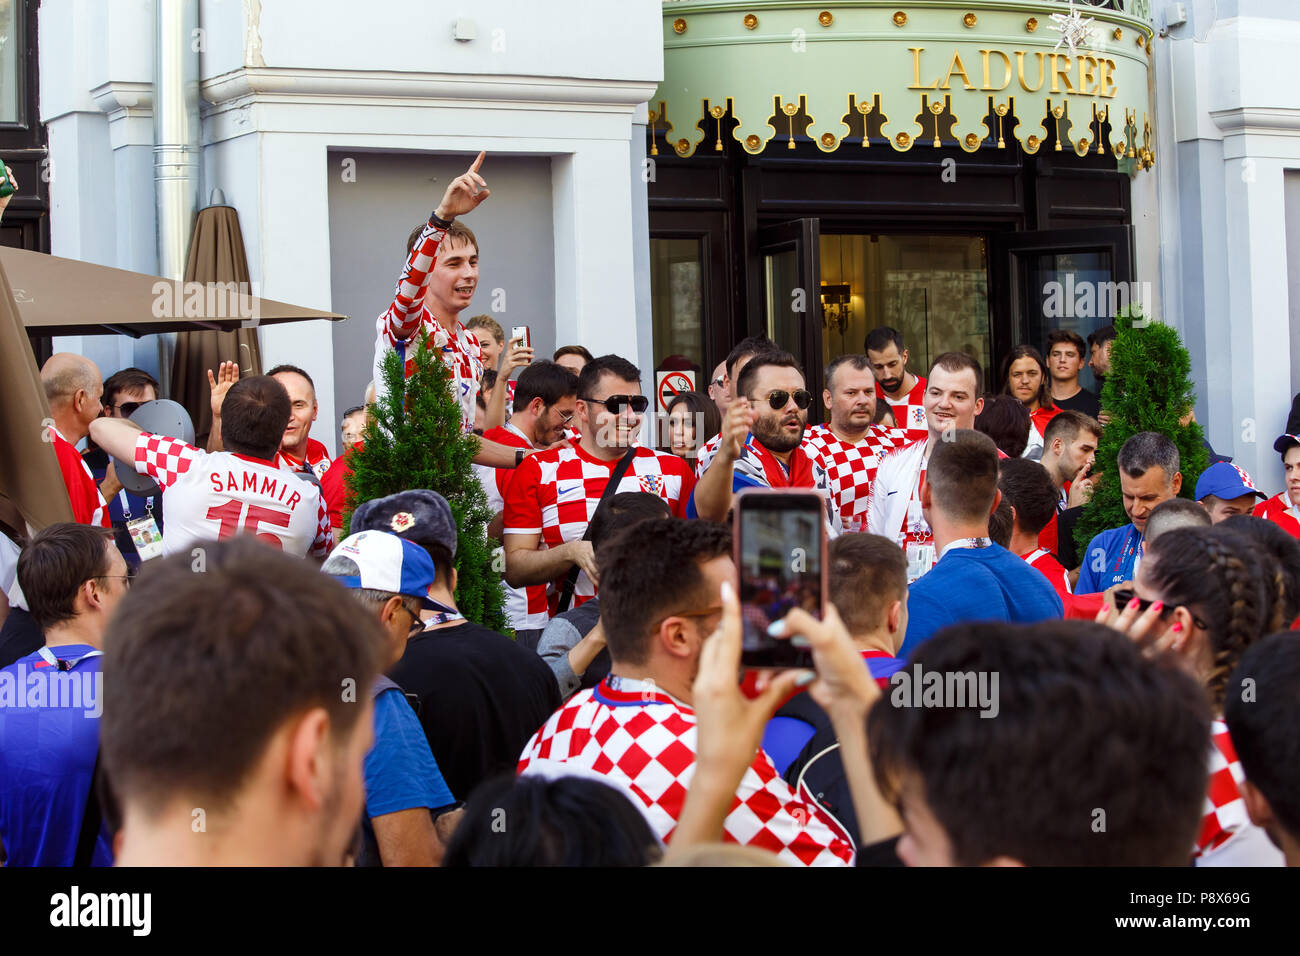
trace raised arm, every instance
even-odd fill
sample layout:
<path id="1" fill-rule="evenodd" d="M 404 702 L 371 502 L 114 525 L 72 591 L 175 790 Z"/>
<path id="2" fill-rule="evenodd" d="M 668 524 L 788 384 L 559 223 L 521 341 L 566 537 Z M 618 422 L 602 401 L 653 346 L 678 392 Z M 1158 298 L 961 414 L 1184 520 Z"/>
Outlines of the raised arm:
<path id="1" fill-rule="evenodd" d="M 143 430 L 129 419 L 102 417 L 90 422 L 90 437 L 97 445 L 111 456 L 134 467 L 137 437 Z"/>
<path id="2" fill-rule="evenodd" d="M 695 512 L 699 518 L 720 522 L 724 521 L 731 508 L 734 465 L 743 453 L 746 438 L 752 426 L 754 414 L 747 400 L 739 398 L 731 403 L 722 424 L 720 444 L 713 460 L 696 483 L 693 494 Z"/>

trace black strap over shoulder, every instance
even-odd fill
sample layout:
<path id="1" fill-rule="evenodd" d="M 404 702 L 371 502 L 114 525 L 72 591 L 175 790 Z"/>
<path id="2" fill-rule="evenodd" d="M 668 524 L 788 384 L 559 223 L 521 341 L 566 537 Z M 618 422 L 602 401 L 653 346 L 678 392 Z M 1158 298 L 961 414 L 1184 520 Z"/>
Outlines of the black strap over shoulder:
<path id="1" fill-rule="evenodd" d="M 591 529 L 597 516 L 605 506 L 608 499 L 614 495 L 637 452 L 637 445 L 632 445 L 620 460 L 613 471 L 581 540 L 585 541 L 590 540 Z M 575 563 L 569 570 L 559 598 L 557 613 L 561 613 L 569 609 L 581 568 Z"/>
<path id="2" fill-rule="evenodd" d="M 92 862 L 98 835 L 101 828 L 103 813 L 99 793 L 102 777 L 99 754 L 97 751 L 86 806 L 77 842 L 73 864 L 76 867 L 90 867 Z"/>

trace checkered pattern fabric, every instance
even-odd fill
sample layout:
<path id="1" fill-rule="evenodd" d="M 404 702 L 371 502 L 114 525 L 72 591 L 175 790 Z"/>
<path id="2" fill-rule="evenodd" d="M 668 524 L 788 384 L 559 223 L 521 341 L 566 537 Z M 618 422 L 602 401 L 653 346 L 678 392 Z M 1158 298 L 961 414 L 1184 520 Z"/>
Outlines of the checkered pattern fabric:
<path id="1" fill-rule="evenodd" d="M 1285 491 L 1259 503 L 1253 510 L 1252 514 L 1257 517 L 1261 517 L 1276 523 L 1294 537 L 1300 538 L 1300 522 L 1297 518 L 1297 512 L 1293 507 Z"/>
<path id="2" fill-rule="evenodd" d="M 862 439 L 851 445 L 836 436 L 828 424 L 814 426 L 806 435 L 803 444 L 804 452 L 826 471 L 829 491 L 833 505 L 840 515 L 844 532 L 866 531 L 870 487 L 876 476 L 880 460 L 887 452 L 906 443 L 905 432 L 873 424 Z"/>
<path id="3" fill-rule="evenodd" d="M 322 443 L 314 439 L 308 438 L 306 459 L 302 461 L 295 460 L 283 450 L 278 451 L 274 461 L 278 468 L 291 472 L 304 471 L 304 466 L 308 467 L 318 480 L 322 478 L 332 463 L 326 448 Z"/>
<path id="4" fill-rule="evenodd" d="M 432 337 L 431 348 L 441 348 L 441 357 L 449 372 L 451 387 L 462 409 L 462 429 L 467 434 L 472 431 L 478 390 L 483 368 L 480 343 L 474 334 L 458 321 L 454 334 L 448 333 L 423 303 L 430 275 L 435 265 L 438 247 L 446 232 L 428 223 L 411 250 L 398 282 L 393 303 L 377 320 L 373 375 L 379 402 L 385 397 L 382 369 L 383 358 L 389 349 L 397 348 L 406 353 L 405 374 L 409 377 L 414 370 L 412 354 L 421 340 Z"/>
<path id="5" fill-rule="evenodd" d="M 645 803 L 647 815 L 659 836 L 668 843 L 676 827 L 694 771 L 697 726 L 692 709 L 654 687 L 654 682 L 622 679 L 612 675 L 590 690 L 579 692 L 548 720 L 525 747 L 518 766 L 519 773 L 526 774 L 532 761 L 545 760 L 571 763 L 599 774 Z M 795 793 L 777 772 L 769 757 L 761 749 L 744 775 L 724 823 L 724 841 L 767 849 L 788 863 L 807 865 L 852 865 L 854 854 L 851 843 L 819 810 L 814 802 Z"/>
<path id="6" fill-rule="evenodd" d="M 540 534 L 547 548 L 582 538 L 619 459 L 604 461 L 591 456 L 579 446 L 566 446 L 545 451 L 526 457 L 505 492 L 504 535 Z M 676 516 L 683 517 L 695 480 L 687 464 L 679 457 L 638 446 L 637 452 L 618 486 L 617 492 L 648 492 L 664 498 Z M 595 588 L 583 571 L 578 577 L 574 592 L 574 607 L 595 596 Z"/>
<path id="7" fill-rule="evenodd" d="M 701 477 L 716 455 L 721 442 L 721 434 L 719 433 L 708 440 L 699 450 L 695 470 L 696 478 Z"/>
<path id="8" fill-rule="evenodd" d="M 928 424 L 923 402 L 927 382 L 925 378 L 918 376 L 916 385 L 902 398 L 896 401 L 880 393 L 888 401 L 894 416 L 896 426 L 905 431 L 909 442 L 929 437 Z"/>
<path id="9" fill-rule="evenodd" d="M 92 472 L 72 443 L 68 441 L 50 424 L 47 436 L 53 446 L 72 509 L 75 522 L 103 527 L 112 527 L 107 504 L 101 494 Z"/>
<path id="10" fill-rule="evenodd" d="M 550 619 L 546 584 L 542 584 L 516 588 L 510 586 L 503 579 L 502 586 L 506 596 L 505 611 L 511 627 L 516 631 L 544 628 Z M 516 469 L 474 465 L 474 471 L 484 489 L 489 509 L 495 514 L 505 511 L 505 492 L 515 476 Z M 484 434 L 485 439 L 515 448 L 532 449 L 532 442 L 516 427 L 508 423 L 504 427 L 489 429 Z"/>
<path id="11" fill-rule="evenodd" d="M 1251 824 L 1239 787 L 1245 776 L 1237 757 L 1226 724 L 1220 720 L 1214 720 L 1211 727 L 1212 744 L 1209 761 L 1209 781 L 1204 814 L 1193 856 L 1197 858 L 1221 847 L 1240 831 Z"/>
<path id="12" fill-rule="evenodd" d="M 229 452 L 207 453 L 178 440 L 143 432 L 136 438 L 135 470 L 154 479 L 163 490 L 167 519 L 163 534 L 163 554 L 185 552 L 195 541 L 214 540 L 245 532 L 272 546 L 300 556 L 305 554 L 324 559 L 332 546 L 330 518 L 318 487 L 309 480 L 282 470 L 273 463 Z"/>

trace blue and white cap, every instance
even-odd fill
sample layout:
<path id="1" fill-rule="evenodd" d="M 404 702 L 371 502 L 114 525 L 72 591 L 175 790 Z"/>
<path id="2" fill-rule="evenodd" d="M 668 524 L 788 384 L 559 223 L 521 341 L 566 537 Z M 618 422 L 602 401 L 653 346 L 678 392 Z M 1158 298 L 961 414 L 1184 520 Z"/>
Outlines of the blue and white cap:
<path id="1" fill-rule="evenodd" d="M 369 530 L 350 535 L 337 546 L 325 562 L 326 569 L 336 556 L 350 559 L 360 571 L 357 575 L 331 575 L 348 588 L 377 590 L 418 598 L 427 610 L 455 613 L 453 609 L 429 598 L 428 590 L 435 580 L 435 566 L 427 551 L 415 543 L 388 532 Z"/>

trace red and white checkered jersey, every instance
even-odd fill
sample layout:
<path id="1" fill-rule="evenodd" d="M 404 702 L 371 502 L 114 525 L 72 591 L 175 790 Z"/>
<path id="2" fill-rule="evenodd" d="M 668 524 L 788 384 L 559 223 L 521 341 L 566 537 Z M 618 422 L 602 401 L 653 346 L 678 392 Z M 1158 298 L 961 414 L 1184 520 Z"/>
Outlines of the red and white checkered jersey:
<path id="1" fill-rule="evenodd" d="M 697 478 L 701 477 L 715 456 L 720 445 L 722 436 L 720 432 L 708 440 L 700 449 L 696 460 L 695 473 Z"/>
<path id="2" fill-rule="evenodd" d="M 111 527 L 108 506 L 101 493 L 90 469 L 72 444 L 51 424 L 45 437 L 52 443 L 72 509 L 74 522 L 103 527 Z M 111 460 L 109 467 L 113 467 Z"/>
<path id="3" fill-rule="evenodd" d="M 697 734 L 694 710 L 655 687 L 652 681 L 631 680 L 610 675 L 593 689 L 581 691 L 556 712 L 525 746 L 517 771 L 526 774 L 532 761 L 566 761 L 609 778 L 610 782 L 641 800 L 658 835 L 668 843 L 676 827 L 694 771 Z M 768 756 L 761 749 L 746 770 L 724 822 L 724 841 L 770 850 L 786 862 L 805 865 L 852 865 L 855 856 L 851 843 L 810 799 L 801 799 L 779 775 Z"/>
<path id="4" fill-rule="evenodd" d="M 895 425 L 906 432 L 908 441 L 914 441 L 928 437 L 929 432 L 927 419 L 923 403 L 927 382 L 925 378 L 918 376 L 916 384 L 906 395 L 897 400 L 890 398 L 881 391 L 880 395 L 889 403 L 895 419 Z"/>
<path id="5" fill-rule="evenodd" d="M 578 445 L 548 449 L 525 458 L 506 490 L 505 499 L 504 536 L 539 534 L 549 548 L 582 538 L 619 459 L 605 460 L 594 458 Z M 688 465 L 680 457 L 639 446 L 615 493 L 646 492 L 665 498 L 675 516 L 682 517 L 696 480 Z M 596 590 L 586 573 L 581 572 L 575 585 L 573 603 L 574 608 L 594 596 Z"/>
<path id="6" fill-rule="evenodd" d="M 307 445 L 307 453 L 305 459 L 300 461 L 294 458 L 283 449 L 277 452 L 275 463 L 281 469 L 292 472 L 304 470 L 304 465 L 310 469 L 317 479 L 322 478 L 331 465 L 332 461 L 326 448 L 322 443 L 309 437 Z"/>
<path id="7" fill-rule="evenodd" d="M 547 596 L 547 585 L 543 584 L 514 588 L 503 580 L 502 585 L 505 595 L 505 611 L 511 627 L 516 631 L 544 628 L 550 619 Z M 472 466 L 485 492 L 490 510 L 495 514 L 505 511 L 505 493 L 515 475 L 516 469 L 476 465 Z M 486 430 L 483 437 L 507 446 L 532 450 L 532 442 L 516 427 L 508 423 L 503 427 Z"/>
<path id="8" fill-rule="evenodd" d="M 183 552 L 195 541 L 223 539 L 238 533 L 249 533 L 271 546 L 299 556 L 327 557 L 332 543 L 330 523 L 325 504 L 316 485 L 278 468 L 274 463 L 229 452 L 208 453 L 175 439 L 143 432 L 136 438 L 135 470 L 154 479 L 163 490 L 166 519 L 163 535 L 163 554 Z"/>
<path id="9" fill-rule="evenodd" d="M 1236 754 L 1227 725 L 1221 720 L 1213 720 L 1211 727 L 1212 744 L 1209 756 L 1209 780 L 1204 813 L 1193 854 L 1195 865 L 1207 865 L 1216 853 L 1231 865 L 1283 865 L 1282 855 L 1250 820 L 1240 788 L 1245 775 Z M 1236 844 L 1255 844 L 1244 852 L 1233 855 L 1232 846 Z"/>
<path id="10" fill-rule="evenodd" d="M 477 396 L 483 371 L 480 343 L 475 335 L 458 321 L 453 335 L 449 333 L 422 303 L 436 259 L 437 250 L 446 233 L 431 224 L 427 225 L 415 243 L 398 281 L 393 303 L 377 320 L 373 372 L 378 401 L 383 401 L 386 393 L 382 371 L 383 359 L 389 349 L 398 349 L 405 357 L 405 373 L 408 378 L 414 370 L 413 354 L 422 339 L 430 337 L 430 349 L 441 349 L 441 357 L 449 372 L 449 385 L 462 409 L 462 428 L 465 433 L 472 433 Z"/>
<path id="11" fill-rule="evenodd" d="M 1257 517 L 1261 517 L 1274 522 L 1295 537 L 1300 538 L 1300 509 L 1292 504 L 1287 492 L 1284 491 L 1273 497 L 1261 502 L 1253 509 L 1252 514 Z"/>
<path id="12" fill-rule="evenodd" d="M 803 446 L 805 453 L 823 468 L 827 474 L 828 488 L 834 508 L 839 512 L 844 532 L 866 532 L 870 487 L 876 476 L 880 460 L 887 452 L 906 443 L 905 432 L 872 424 L 860 441 L 850 444 L 837 437 L 827 423 L 812 427 L 805 435 Z"/>

